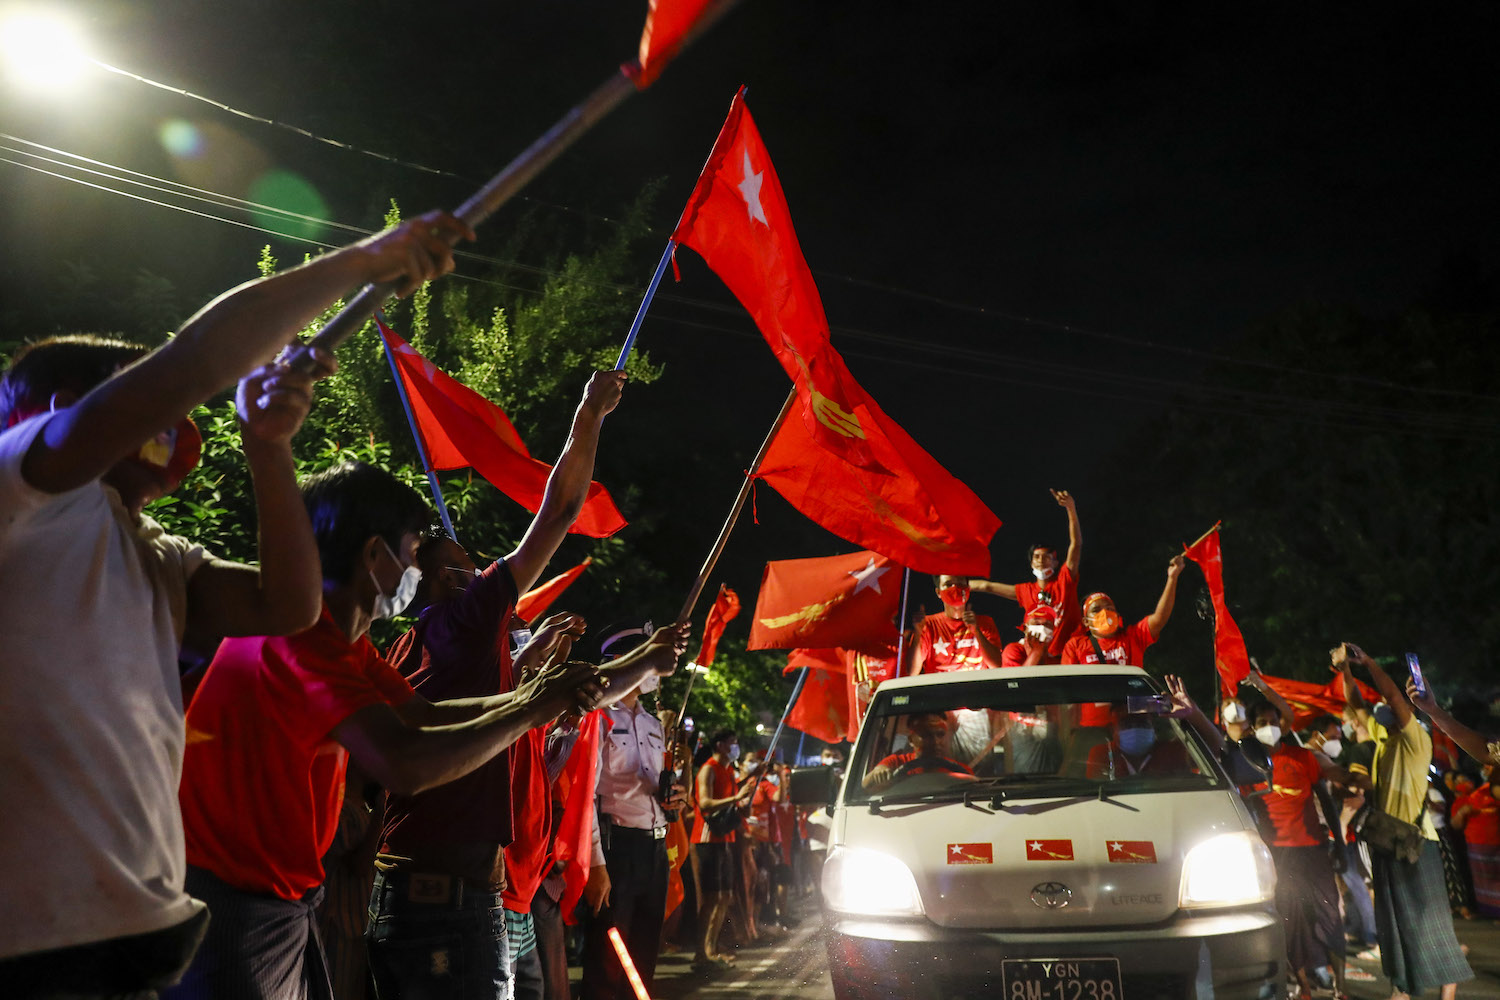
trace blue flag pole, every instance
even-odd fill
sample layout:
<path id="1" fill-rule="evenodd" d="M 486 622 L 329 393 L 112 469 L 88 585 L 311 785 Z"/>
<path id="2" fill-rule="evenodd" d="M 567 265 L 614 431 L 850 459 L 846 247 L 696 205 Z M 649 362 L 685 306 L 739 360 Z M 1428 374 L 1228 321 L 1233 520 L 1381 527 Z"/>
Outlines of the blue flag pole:
<path id="1" fill-rule="evenodd" d="M 456 542 L 456 534 L 435 472 L 431 467 L 425 445 L 419 432 L 404 384 L 386 339 L 382 335 L 381 343 L 393 375 L 393 379 L 413 436 L 421 464 L 426 474 L 433 497 L 442 522 L 449 537 Z M 375 315 L 381 326 L 389 326 L 383 313 L 377 310 Z"/>
<path id="2" fill-rule="evenodd" d="M 643 322 L 647 310 L 656 293 L 667 266 L 677 245 L 676 240 L 669 240 L 659 263 L 651 279 L 640 306 L 631 326 L 614 370 L 623 370 Z"/>

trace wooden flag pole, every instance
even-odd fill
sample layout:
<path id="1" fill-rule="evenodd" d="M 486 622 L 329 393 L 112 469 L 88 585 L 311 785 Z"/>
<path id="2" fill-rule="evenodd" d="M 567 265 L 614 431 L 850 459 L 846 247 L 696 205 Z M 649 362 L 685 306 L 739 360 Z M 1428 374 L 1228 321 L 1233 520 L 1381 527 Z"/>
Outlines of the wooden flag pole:
<path id="1" fill-rule="evenodd" d="M 443 525 L 450 538 L 456 542 L 456 534 L 435 472 L 431 466 L 428 454 L 413 413 L 405 386 L 388 343 L 382 335 L 381 342 L 405 413 L 414 439 L 420 462 L 426 473 L 430 488 Z M 377 310 L 376 315 L 380 322 L 385 325 L 385 320 Z"/>
<path id="2" fill-rule="evenodd" d="M 687 596 L 683 606 L 675 620 L 679 622 L 686 620 L 691 616 L 708 578 L 727 544 L 727 540 L 753 487 L 755 476 L 775 436 L 791 409 L 796 398 L 796 390 L 794 385 L 746 473 L 745 478 L 718 536 Z"/>
<path id="3" fill-rule="evenodd" d="M 1184 546 L 1184 550 L 1193 548 L 1213 533 L 1220 530 L 1223 521 L 1220 521 L 1206 531 L 1197 539 L 1193 543 Z"/>
<path id="4" fill-rule="evenodd" d="M 638 88 L 634 79 L 640 70 L 639 59 L 632 59 L 589 94 L 452 213 L 474 230 L 584 134 Z M 293 358 L 291 363 L 300 370 L 311 371 L 315 364 L 309 348 L 318 347 L 333 352 L 342 341 L 359 329 L 394 292 L 395 283 L 367 284 Z M 720 0 L 708 7 L 682 39 L 678 47 L 678 54 L 738 3 L 738 0 Z"/>

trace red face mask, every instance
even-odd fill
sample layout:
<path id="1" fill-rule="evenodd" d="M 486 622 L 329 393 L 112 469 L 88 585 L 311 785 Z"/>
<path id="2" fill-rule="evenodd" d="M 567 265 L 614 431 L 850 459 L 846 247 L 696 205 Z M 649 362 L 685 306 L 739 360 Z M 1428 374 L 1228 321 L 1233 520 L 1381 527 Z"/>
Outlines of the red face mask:
<path id="1" fill-rule="evenodd" d="M 970 596 L 970 588 L 965 585 L 951 585 L 938 591 L 938 596 L 947 606 L 960 607 L 967 603 Z"/>

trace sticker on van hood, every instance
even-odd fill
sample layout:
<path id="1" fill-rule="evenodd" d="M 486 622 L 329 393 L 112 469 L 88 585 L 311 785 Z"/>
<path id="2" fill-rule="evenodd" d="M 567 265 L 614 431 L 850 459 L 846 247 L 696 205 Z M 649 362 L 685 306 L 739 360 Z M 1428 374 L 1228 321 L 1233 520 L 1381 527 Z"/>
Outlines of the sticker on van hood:
<path id="1" fill-rule="evenodd" d="M 989 843 L 958 843 L 947 845 L 947 864 L 993 864 L 993 845 Z"/>
<path id="2" fill-rule="evenodd" d="M 1109 863 L 1157 863 L 1156 855 L 1153 841 L 1131 841 L 1120 840 L 1106 842 Z"/>
<path id="3" fill-rule="evenodd" d="M 1028 861 L 1074 861 L 1073 845 L 1071 839 L 1038 839 L 1026 841 L 1026 855 Z"/>

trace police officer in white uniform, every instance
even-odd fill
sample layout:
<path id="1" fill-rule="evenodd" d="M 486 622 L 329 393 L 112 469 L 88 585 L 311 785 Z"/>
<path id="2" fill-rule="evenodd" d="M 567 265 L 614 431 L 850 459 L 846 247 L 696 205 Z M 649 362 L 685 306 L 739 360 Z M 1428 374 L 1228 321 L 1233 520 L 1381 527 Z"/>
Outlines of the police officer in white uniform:
<path id="1" fill-rule="evenodd" d="M 634 996 L 607 935 L 608 927 L 617 926 L 648 992 L 651 988 L 661 939 L 669 871 L 666 847 L 666 809 L 680 808 L 684 802 L 677 786 L 665 804 L 657 799 L 666 750 L 661 723 L 639 698 L 656 687 L 654 675 L 607 710 L 608 728 L 602 733 L 596 792 L 601 840 L 609 884 L 602 909 L 589 922 L 584 944 L 582 1000 L 622 1000 Z M 624 654 L 649 639 L 654 629 L 650 622 L 633 622 L 610 627 L 600 632 L 601 664 Z"/>

